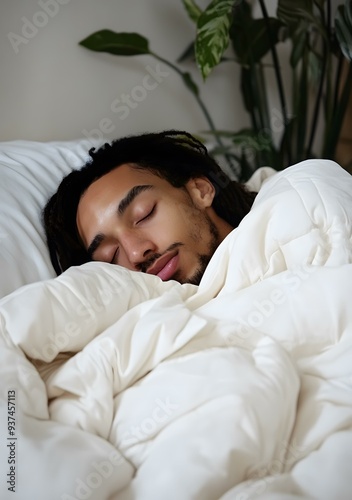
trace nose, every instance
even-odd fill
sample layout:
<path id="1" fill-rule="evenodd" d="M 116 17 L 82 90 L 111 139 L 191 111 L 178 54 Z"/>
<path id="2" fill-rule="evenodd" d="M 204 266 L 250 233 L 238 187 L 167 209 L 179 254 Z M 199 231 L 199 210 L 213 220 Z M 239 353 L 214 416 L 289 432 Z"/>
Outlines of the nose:
<path id="1" fill-rule="evenodd" d="M 139 270 L 139 265 L 149 258 L 152 254 L 156 253 L 156 246 L 150 239 L 145 237 L 141 235 L 137 235 L 134 233 L 127 233 L 121 241 L 121 246 L 125 255 L 127 261 L 127 265 L 124 265 L 123 260 L 123 255 L 121 255 L 121 265 L 129 268 L 133 270 Z"/>

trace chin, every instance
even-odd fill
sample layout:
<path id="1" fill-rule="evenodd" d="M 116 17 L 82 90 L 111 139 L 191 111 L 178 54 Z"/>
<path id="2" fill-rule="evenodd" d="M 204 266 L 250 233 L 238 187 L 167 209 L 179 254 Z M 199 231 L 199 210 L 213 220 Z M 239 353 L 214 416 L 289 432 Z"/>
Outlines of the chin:
<path id="1" fill-rule="evenodd" d="M 197 270 L 192 276 L 184 280 L 182 283 L 187 284 L 199 285 L 201 280 L 204 273 L 204 270 Z"/>

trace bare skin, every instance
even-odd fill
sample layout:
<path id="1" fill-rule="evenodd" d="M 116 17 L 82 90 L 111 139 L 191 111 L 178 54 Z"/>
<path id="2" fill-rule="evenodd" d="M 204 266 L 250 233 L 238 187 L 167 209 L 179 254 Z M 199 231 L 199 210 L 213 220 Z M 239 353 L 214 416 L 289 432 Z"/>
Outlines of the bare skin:
<path id="1" fill-rule="evenodd" d="M 79 234 L 92 259 L 120 265 L 129 269 L 157 275 L 163 280 L 173 279 L 182 283 L 198 284 L 211 257 L 220 243 L 233 229 L 227 222 L 217 216 L 212 206 L 215 190 L 210 181 L 204 177 L 195 178 L 187 182 L 184 188 L 175 188 L 170 183 L 147 170 L 138 169 L 126 163 L 111 171 L 92 183 L 83 195 L 78 205 L 76 222 Z"/>

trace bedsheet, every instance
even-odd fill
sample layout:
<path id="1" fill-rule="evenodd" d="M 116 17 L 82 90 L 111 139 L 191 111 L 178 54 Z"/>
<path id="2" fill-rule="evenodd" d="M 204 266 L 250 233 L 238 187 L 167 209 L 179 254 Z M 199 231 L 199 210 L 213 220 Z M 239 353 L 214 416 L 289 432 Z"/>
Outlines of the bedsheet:
<path id="1" fill-rule="evenodd" d="M 1 469 L 6 471 L 1 480 L 1 498 L 39 499 L 220 499 L 279 498 L 349 499 L 351 495 L 352 451 L 352 263 L 352 178 L 334 162 L 313 160 L 300 163 L 269 178 L 262 187 L 250 213 L 217 249 L 198 287 L 169 282 L 102 263 L 90 263 L 70 269 L 60 277 L 22 287 L 0 301 L 1 341 L 2 418 L 8 425 L 2 427 Z M 15 402 L 16 424 L 8 418 Z"/>

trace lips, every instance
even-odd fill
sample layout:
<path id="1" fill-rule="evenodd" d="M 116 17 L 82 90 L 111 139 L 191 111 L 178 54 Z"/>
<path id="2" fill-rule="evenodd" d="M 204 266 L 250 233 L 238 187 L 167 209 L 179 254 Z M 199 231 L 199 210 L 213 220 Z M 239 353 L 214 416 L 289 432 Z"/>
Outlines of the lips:
<path id="1" fill-rule="evenodd" d="M 159 258 L 152 267 L 147 270 L 147 273 L 150 274 L 156 275 L 164 281 L 171 279 L 175 273 L 177 269 L 178 265 L 179 257 L 178 253 L 174 254 L 167 254 L 164 256 Z"/>

